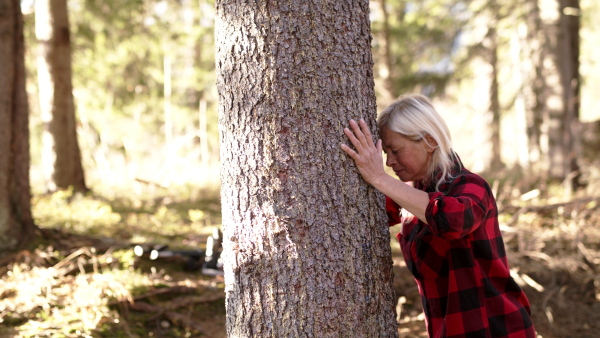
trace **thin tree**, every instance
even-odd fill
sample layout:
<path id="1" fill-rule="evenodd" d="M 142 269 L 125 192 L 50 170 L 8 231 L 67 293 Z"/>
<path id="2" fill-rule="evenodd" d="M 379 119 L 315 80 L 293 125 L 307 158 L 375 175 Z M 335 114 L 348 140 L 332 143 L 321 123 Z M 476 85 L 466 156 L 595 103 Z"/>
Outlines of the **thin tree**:
<path id="1" fill-rule="evenodd" d="M 581 10 L 578 0 L 559 0 L 559 30 L 557 42 L 558 64 L 562 93 L 564 112 L 561 126 L 562 130 L 562 137 L 564 177 L 568 190 L 576 190 L 582 186 L 581 177 L 577 160 L 577 149 L 580 142 L 579 136 L 581 132 L 579 116 L 580 99 L 580 79 L 579 66 L 580 40 L 579 35 Z"/>
<path id="2" fill-rule="evenodd" d="M 367 0 L 335 1 L 220 1 L 216 2 L 217 83 L 220 102 L 221 171 L 227 323 L 228 337 L 397 337 L 389 230 L 386 225 L 383 196 L 363 182 L 352 162 L 338 147 L 345 137 L 342 132 L 350 118 L 365 118 L 376 136 L 375 118 L 376 112 L 370 43 L 369 4 Z"/>
<path id="3" fill-rule="evenodd" d="M 0 130 L 0 194 L 0 252 L 18 249 L 29 242 L 34 237 L 36 228 L 32 219 L 30 203 L 29 158 L 28 106 L 25 83 L 23 20 L 19 0 L 11 0 L 2 2 L 0 13 L 0 75 Z"/>
<path id="4" fill-rule="evenodd" d="M 379 53 L 381 59 L 379 63 L 379 74 L 382 79 L 382 91 L 383 101 L 390 104 L 398 95 L 394 95 L 393 84 L 394 74 L 392 47 L 393 39 L 392 41 L 390 18 L 388 9 L 387 0 L 379 0 L 378 2 L 381 13 L 381 24 L 382 26 L 379 39 L 380 43 Z M 398 11 L 397 15 L 401 18 L 404 14 L 404 11 Z"/>
<path id="5" fill-rule="evenodd" d="M 492 156 L 490 166 L 492 170 L 497 170 L 502 169 L 503 165 L 501 147 L 501 108 L 499 96 L 499 84 L 498 39 L 497 29 L 494 27 L 490 27 L 486 38 L 489 40 L 488 55 L 489 59 L 488 61 L 491 67 L 490 84 L 490 97 L 489 112 L 492 116 L 490 127 L 491 131 L 491 152 Z M 497 7 L 494 1 L 491 5 L 492 9 Z"/>
<path id="6" fill-rule="evenodd" d="M 38 65 L 38 78 L 40 109 L 44 126 L 42 160 L 48 183 L 48 190 L 65 189 L 71 186 L 77 191 L 87 191 L 81 159 L 81 154 L 77 138 L 75 108 L 73 95 L 71 61 L 71 48 L 69 24 L 66 0 L 37 0 L 35 7 L 36 35 L 39 44 Z"/>
<path id="7" fill-rule="evenodd" d="M 556 7 L 557 15 L 542 18 L 538 2 L 531 0 L 526 3 L 526 19 L 528 34 L 525 44 L 530 52 L 526 56 L 531 60 L 530 81 L 530 96 L 528 114 L 528 133 L 531 163 L 536 169 L 540 169 L 540 177 L 564 182 L 567 192 L 575 190 L 581 186 L 577 155 L 580 141 L 580 130 L 579 111 L 580 99 L 579 48 L 580 9 L 578 0 L 555 0 Z"/>
<path id="8" fill-rule="evenodd" d="M 523 71 L 526 75 L 526 81 L 529 85 L 524 87 L 526 102 L 526 108 L 528 151 L 530 165 L 543 181 L 549 177 L 550 171 L 548 135 L 549 111 L 547 103 L 549 92 L 548 84 L 545 80 L 548 76 L 544 64 L 550 53 L 550 44 L 547 34 L 540 34 L 546 30 L 546 25 L 541 17 L 539 5 L 537 0 L 527 0 L 524 4 L 524 17 L 527 29 L 527 34 L 523 42 L 524 52 L 524 59 L 529 61 L 525 64 Z"/>

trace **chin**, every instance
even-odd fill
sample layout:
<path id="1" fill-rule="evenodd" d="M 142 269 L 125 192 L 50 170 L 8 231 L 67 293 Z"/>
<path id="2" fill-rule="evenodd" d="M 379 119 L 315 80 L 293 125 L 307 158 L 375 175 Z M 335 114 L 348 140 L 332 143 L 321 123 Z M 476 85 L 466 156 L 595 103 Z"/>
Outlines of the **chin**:
<path id="1" fill-rule="evenodd" d="M 409 182 L 413 181 L 413 179 L 409 177 L 407 177 L 403 175 L 397 175 L 398 179 L 402 181 L 403 182 Z"/>

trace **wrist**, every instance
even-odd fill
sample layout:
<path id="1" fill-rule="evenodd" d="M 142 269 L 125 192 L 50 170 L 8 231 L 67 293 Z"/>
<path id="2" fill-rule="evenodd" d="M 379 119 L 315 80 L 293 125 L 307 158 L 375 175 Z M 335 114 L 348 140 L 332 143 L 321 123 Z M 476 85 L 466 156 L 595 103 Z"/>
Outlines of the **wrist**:
<path id="1" fill-rule="evenodd" d="M 382 188 L 385 187 L 387 179 L 391 177 L 388 174 L 384 173 L 381 174 L 376 176 L 369 182 L 369 183 L 378 190 L 382 192 Z"/>

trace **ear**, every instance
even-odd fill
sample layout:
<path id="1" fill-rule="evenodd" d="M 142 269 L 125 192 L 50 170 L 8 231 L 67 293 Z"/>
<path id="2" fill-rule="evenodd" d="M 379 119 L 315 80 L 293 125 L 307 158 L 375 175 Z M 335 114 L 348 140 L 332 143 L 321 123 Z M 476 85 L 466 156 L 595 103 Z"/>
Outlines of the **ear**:
<path id="1" fill-rule="evenodd" d="M 426 148 L 427 152 L 431 153 L 438 147 L 438 143 L 437 142 L 431 135 L 427 134 L 424 137 L 425 142 L 427 146 Z"/>

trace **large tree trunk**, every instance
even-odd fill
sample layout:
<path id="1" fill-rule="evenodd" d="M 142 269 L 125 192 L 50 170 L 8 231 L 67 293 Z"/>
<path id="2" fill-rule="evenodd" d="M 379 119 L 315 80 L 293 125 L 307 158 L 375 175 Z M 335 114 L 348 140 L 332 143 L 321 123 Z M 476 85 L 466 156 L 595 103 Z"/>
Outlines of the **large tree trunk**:
<path id="1" fill-rule="evenodd" d="M 34 236 L 36 228 L 33 222 L 30 205 L 29 156 L 28 105 L 25 87 L 23 22 L 19 0 L 3 1 L 0 5 L 0 75 L 0 130 L 0 184 L 0 252 L 14 250 L 28 243 Z"/>
<path id="2" fill-rule="evenodd" d="M 65 189 L 71 186 L 77 191 L 87 191 L 81 160 L 81 155 L 77 138 L 74 100 L 72 90 L 71 49 L 68 15 L 66 0 L 36 0 L 35 14 L 36 18 L 36 36 L 39 43 L 38 70 L 40 109 L 45 127 L 43 142 L 43 164 L 48 184 L 48 190 Z"/>
<path id="3" fill-rule="evenodd" d="M 338 148 L 344 137 L 342 131 L 350 118 L 364 118 L 375 132 L 375 102 L 370 45 L 369 9 L 367 0 L 301 2 L 290 0 L 274 2 L 216 1 L 217 80 L 220 102 L 221 170 L 227 322 L 228 337 L 392 337 L 397 336 L 389 230 L 386 225 L 383 196 L 363 182 L 352 161 Z"/>

